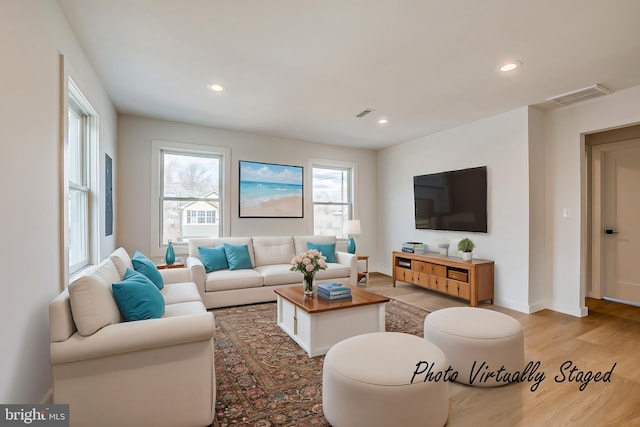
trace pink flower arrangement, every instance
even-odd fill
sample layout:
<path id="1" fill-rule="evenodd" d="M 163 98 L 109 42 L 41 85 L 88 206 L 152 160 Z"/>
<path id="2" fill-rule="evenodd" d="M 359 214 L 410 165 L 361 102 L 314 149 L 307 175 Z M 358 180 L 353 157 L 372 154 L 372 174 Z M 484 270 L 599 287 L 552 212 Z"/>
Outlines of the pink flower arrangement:
<path id="1" fill-rule="evenodd" d="M 302 272 L 305 278 L 311 278 L 315 275 L 317 271 L 322 270 L 327 268 L 326 257 L 319 251 L 315 249 L 309 249 L 311 250 L 303 251 L 292 259 L 290 271 L 298 271 Z"/>

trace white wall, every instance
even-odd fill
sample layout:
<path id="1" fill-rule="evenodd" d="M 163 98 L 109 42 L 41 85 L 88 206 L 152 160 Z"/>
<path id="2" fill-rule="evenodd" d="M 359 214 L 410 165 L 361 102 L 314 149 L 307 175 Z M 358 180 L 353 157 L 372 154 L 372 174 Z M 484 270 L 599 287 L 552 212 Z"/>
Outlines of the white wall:
<path id="1" fill-rule="evenodd" d="M 374 150 L 355 149 L 270 137 L 161 120 L 122 115 L 119 118 L 118 154 L 119 158 L 118 174 L 120 193 L 116 196 L 119 202 L 118 245 L 124 246 L 130 252 L 137 249 L 144 253 L 151 253 L 150 230 L 149 224 L 151 197 L 151 145 L 153 140 L 158 140 L 229 148 L 231 157 L 229 177 L 231 181 L 230 192 L 224 199 L 229 204 L 231 213 L 230 234 L 234 236 L 294 235 L 313 234 L 310 159 L 315 158 L 352 163 L 356 164 L 356 208 L 355 217 L 361 219 L 362 235 L 357 238 L 357 252 L 373 256 L 376 245 L 377 225 L 375 177 L 376 173 L 376 154 Z M 241 160 L 297 165 L 304 167 L 304 219 L 281 218 L 238 218 L 238 165 Z"/>
<path id="2" fill-rule="evenodd" d="M 380 228 L 377 256 L 383 263 L 381 271 L 391 275 L 391 252 L 399 249 L 403 241 L 422 241 L 435 250 L 442 239 L 451 241 L 450 254 L 455 251 L 458 240 L 468 236 L 476 243 L 475 257 L 495 260 L 495 300 L 496 304 L 522 311 L 529 312 L 529 169 L 528 107 L 524 107 L 513 111 L 428 136 L 380 151 L 378 157 L 378 205 Z M 413 176 L 422 174 L 485 165 L 488 170 L 488 233 L 465 233 L 422 230 L 416 230 L 413 211 Z"/>
<path id="3" fill-rule="evenodd" d="M 3 262 L 0 305 L 1 338 L 0 367 L 0 403 L 40 403 L 51 387 L 49 357 L 48 304 L 60 290 L 59 201 L 59 175 L 58 158 L 60 139 L 60 80 L 59 53 L 65 54 L 67 64 L 76 81 L 100 116 L 101 127 L 100 140 L 101 166 L 105 151 L 115 156 L 116 114 L 100 83 L 70 30 L 55 1 L 4 0 L 0 4 L 0 47 L 3 57 L 0 73 L 0 140 L 2 151 L 0 158 L 0 180 L 3 184 L 0 218 L 3 228 L 0 258 Z M 100 246 L 105 253 L 113 247 L 114 237 L 101 239 Z"/>
<path id="4" fill-rule="evenodd" d="M 640 85 L 632 88 L 571 106 L 545 112 L 546 201 L 545 234 L 546 248 L 545 252 L 546 280 L 549 284 L 549 308 L 578 316 L 587 314 L 584 302 L 586 266 L 586 228 L 585 197 L 581 185 L 586 172 L 585 166 L 583 134 L 640 123 Z M 572 214 L 569 219 L 561 217 L 563 208 L 569 208 Z"/>

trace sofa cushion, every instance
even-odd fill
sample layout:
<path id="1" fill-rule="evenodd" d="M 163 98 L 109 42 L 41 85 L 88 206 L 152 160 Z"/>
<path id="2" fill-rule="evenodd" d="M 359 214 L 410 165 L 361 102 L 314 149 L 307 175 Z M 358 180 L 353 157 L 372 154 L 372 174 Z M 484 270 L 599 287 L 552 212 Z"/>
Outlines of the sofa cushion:
<path id="1" fill-rule="evenodd" d="M 185 302 L 168 305 L 165 307 L 165 311 L 162 317 L 164 318 L 173 317 L 203 313 L 207 311 L 203 303 L 199 301 L 192 301 L 188 302 Z"/>
<path id="2" fill-rule="evenodd" d="M 342 264 L 336 263 L 327 263 L 327 269 L 318 271 L 315 276 L 317 280 L 333 279 L 349 277 L 351 273 L 350 267 Z"/>
<path id="3" fill-rule="evenodd" d="M 126 250 L 122 247 L 120 247 L 113 252 L 109 257 L 114 264 L 120 276 L 121 281 L 123 279 L 127 269 L 135 270 L 130 257 Z"/>
<path id="4" fill-rule="evenodd" d="M 224 246 L 219 246 L 214 248 L 199 246 L 198 250 L 200 258 L 205 268 L 205 272 L 208 273 L 215 271 L 229 268 Z"/>
<path id="5" fill-rule="evenodd" d="M 192 282 L 184 282 L 182 283 L 178 283 L 166 284 L 160 292 L 164 298 L 165 306 L 180 303 L 187 302 L 202 301 L 196 285 Z"/>
<path id="6" fill-rule="evenodd" d="M 68 286 L 70 303 L 73 319 L 79 334 L 83 336 L 89 336 L 105 326 L 122 322 L 122 318 L 111 289 L 111 285 L 121 280 L 116 267 L 110 259 L 105 259 L 89 273 L 77 279 Z"/>
<path id="7" fill-rule="evenodd" d="M 256 267 L 263 266 L 281 264 L 289 264 L 295 255 L 293 240 L 293 238 L 289 236 L 285 237 L 279 236 L 277 237 L 254 237 L 253 242 L 255 265 Z"/>
<path id="8" fill-rule="evenodd" d="M 225 290 L 249 288 L 262 286 L 264 282 L 263 276 L 257 271 L 253 269 L 243 269 L 239 270 L 221 270 L 206 274 L 205 292 L 212 292 Z"/>
<path id="9" fill-rule="evenodd" d="M 290 271 L 291 264 L 277 264 L 275 265 L 268 265 L 256 267 L 255 270 L 259 272 L 264 278 L 264 285 L 266 286 L 297 283 L 302 283 L 303 279 L 303 275 L 297 271 Z"/>
<path id="10" fill-rule="evenodd" d="M 119 309 L 126 321 L 134 321 L 147 319 L 160 318 L 164 312 L 165 308 L 164 298 L 155 284 L 143 274 L 129 269 L 125 274 L 123 281 L 112 284 L 113 293 Z"/>
<path id="11" fill-rule="evenodd" d="M 224 238 L 189 238 L 188 243 L 189 252 L 188 256 L 200 258 L 199 247 L 215 247 L 222 246 L 224 242 Z"/>
<path id="12" fill-rule="evenodd" d="M 252 261 L 249 252 L 247 244 L 233 245 L 225 243 L 224 245 L 224 249 L 229 267 L 230 270 L 248 269 L 252 269 L 253 267 Z"/>
<path id="13" fill-rule="evenodd" d="M 337 263 L 335 255 L 336 250 L 336 243 L 327 243 L 323 244 L 317 243 L 307 242 L 307 249 L 313 249 L 317 250 L 322 253 L 322 255 L 326 257 L 326 263 Z"/>
<path id="14" fill-rule="evenodd" d="M 320 235 L 316 236 L 310 235 L 312 236 L 294 236 L 294 241 L 295 253 L 298 254 L 303 251 L 307 251 L 307 243 L 321 244 L 325 244 L 336 243 L 336 236 L 331 235 L 331 236 Z"/>
<path id="15" fill-rule="evenodd" d="M 150 281 L 156 285 L 159 290 L 163 289 L 164 284 L 162 276 L 154 263 L 142 253 L 137 250 L 132 258 L 132 263 L 135 271 L 139 272 L 146 276 Z"/>

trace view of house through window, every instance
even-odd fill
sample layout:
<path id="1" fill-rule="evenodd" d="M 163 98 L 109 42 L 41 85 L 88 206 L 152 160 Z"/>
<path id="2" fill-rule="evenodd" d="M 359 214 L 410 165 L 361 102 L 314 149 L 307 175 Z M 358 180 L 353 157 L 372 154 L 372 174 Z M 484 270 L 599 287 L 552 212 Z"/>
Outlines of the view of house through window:
<path id="1" fill-rule="evenodd" d="M 221 202 L 220 198 L 221 178 L 221 156 L 202 153 L 181 152 L 177 150 L 163 150 L 161 152 L 161 189 L 160 194 L 161 226 L 160 245 L 166 245 L 169 240 L 175 243 L 187 242 L 190 237 L 220 236 L 220 222 Z"/>
<path id="2" fill-rule="evenodd" d="M 344 228 L 347 220 L 351 219 L 353 210 L 352 168 L 314 165 L 312 174 L 314 235 L 334 235 L 338 237 L 347 237 Z"/>

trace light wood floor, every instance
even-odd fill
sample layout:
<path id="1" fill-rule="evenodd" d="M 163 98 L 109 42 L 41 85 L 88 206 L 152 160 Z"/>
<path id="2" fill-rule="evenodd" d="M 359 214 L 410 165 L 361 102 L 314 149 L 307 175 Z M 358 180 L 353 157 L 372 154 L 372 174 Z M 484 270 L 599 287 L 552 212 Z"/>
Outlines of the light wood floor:
<path id="1" fill-rule="evenodd" d="M 519 320 L 523 327 L 525 339 L 525 361 L 540 362 L 539 372 L 544 372 L 546 377 L 535 392 L 530 390 L 533 382 L 512 383 L 501 387 L 487 388 L 472 387 L 455 383 L 450 383 L 450 409 L 447 427 L 520 426 L 640 426 L 640 308 L 601 300 L 587 299 L 589 315 L 583 319 L 547 310 L 529 315 L 485 303 L 481 307 L 506 313 Z M 391 277 L 373 272 L 365 289 L 432 311 L 442 308 L 468 305 L 463 301 L 412 285 L 399 282 L 396 288 L 392 288 Z M 583 391 L 578 390 L 583 382 L 555 382 L 554 377 L 560 378 L 560 366 L 568 361 L 582 371 L 609 371 L 616 363 L 610 382 L 589 382 Z"/>

